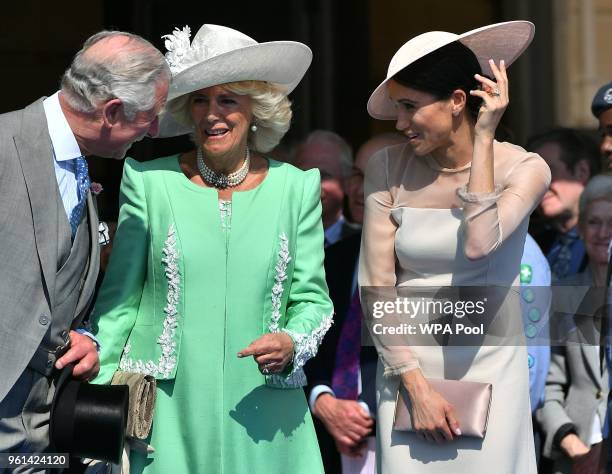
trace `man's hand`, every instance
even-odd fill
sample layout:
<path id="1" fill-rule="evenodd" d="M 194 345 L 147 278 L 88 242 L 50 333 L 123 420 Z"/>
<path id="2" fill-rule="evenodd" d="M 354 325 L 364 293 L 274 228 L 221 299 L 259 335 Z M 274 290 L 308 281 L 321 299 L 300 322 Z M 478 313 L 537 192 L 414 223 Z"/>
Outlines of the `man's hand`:
<path id="1" fill-rule="evenodd" d="M 370 434 L 373 423 L 372 419 L 356 401 L 338 399 L 329 393 L 324 393 L 316 399 L 314 415 L 322 421 L 330 434 L 334 439 L 338 448 L 341 453 L 351 457 L 360 457 L 365 446 L 365 437 Z"/>
<path id="2" fill-rule="evenodd" d="M 583 443 L 577 435 L 573 433 L 569 433 L 561 440 L 560 445 L 561 448 L 569 458 L 573 460 L 586 454 L 590 451 L 590 448 Z"/>
<path id="3" fill-rule="evenodd" d="M 75 366 L 72 375 L 75 378 L 88 381 L 93 379 L 98 374 L 100 367 L 96 344 L 92 339 L 87 336 L 80 334 L 75 331 L 70 331 L 70 345 L 69 349 L 61 358 L 56 361 L 55 367 L 59 370 L 68 364 L 74 362 Z"/>

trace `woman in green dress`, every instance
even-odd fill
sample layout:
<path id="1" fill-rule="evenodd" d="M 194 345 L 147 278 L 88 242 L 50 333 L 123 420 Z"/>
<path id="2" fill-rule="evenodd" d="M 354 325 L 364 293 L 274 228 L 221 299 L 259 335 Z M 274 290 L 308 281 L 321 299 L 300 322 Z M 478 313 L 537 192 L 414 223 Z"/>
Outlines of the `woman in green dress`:
<path id="1" fill-rule="evenodd" d="M 167 58 L 174 76 L 162 128 L 163 135 L 190 133 L 197 150 L 141 163 L 127 159 L 121 189 L 121 211 L 111 260 L 93 313 L 94 331 L 101 344 L 99 383 L 107 383 L 117 370 L 150 374 L 158 380 L 157 399 L 149 442 L 156 451 L 146 454 L 131 452 L 131 472 L 188 473 L 323 473 L 321 458 L 302 386 L 305 382 L 302 365 L 313 356 L 331 323 L 332 311 L 324 276 L 319 171 L 305 172 L 262 155 L 276 146 L 289 127 L 292 112 L 286 95 L 298 84 L 311 62 L 310 48 L 294 42 L 259 43 L 238 31 L 215 25 L 203 25 L 190 44 L 188 27 L 166 36 Z"/>

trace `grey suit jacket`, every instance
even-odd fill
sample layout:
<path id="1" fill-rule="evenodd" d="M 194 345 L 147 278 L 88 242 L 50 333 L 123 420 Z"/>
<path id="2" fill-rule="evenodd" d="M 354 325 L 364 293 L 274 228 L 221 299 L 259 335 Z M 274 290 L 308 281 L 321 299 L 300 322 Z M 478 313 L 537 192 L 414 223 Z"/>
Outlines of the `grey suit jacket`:
<path id="1" fill-rule="evenodd" d="M 49 327 L 49 321 L 70 321 L 69 325 L 73 328 L 78 325 L 90 305 L 99 266 L 98 221 L 93 198 L 89 194 L 87 207 L 89 214 L 91 240 L 90 247 L 90 263 L 77 305 L 76 315 L 61 315 L 54 311 L 56 299 L 60 299 L 62 295 L 56 295 L 55 281 L 58 268 L 58 189 L 53 164 L 52 146 L 42 103 L 42 98 L 24 109 L 0 115 L 0 401 L 4 398 L 28 364 Z"/>
<path id="2" fill-rule="evenodd" d="M 550 458 L 559 459 L 564 457 L 553 445 L 553 439 L 559 428 L 568 422 L 573 424 L 581 440 L 586 444 L 591 433 L 594 415 L 598 413 L 602 426 L 606 416 L 608 387 L 608 373 L 604 364 L 603 376 L 600 366 L 599 346 L 593 343 L 598 339 L 597 333 L 593 336 L 586 335 L 583 329 L 578 337 L 589 341 L 583 344 L 569 343 L 564 346 L 551 348 L 551 360 L 546 382 L 544 405 L 539 410 L 536 415 L 545 435 L 543 454 Z M 552 307 L 570 312 L 579 307 L 586 288 L 592 286 L 592 278 L 588 270 L 560 282 L 568 288 L 557 292 Z"/>

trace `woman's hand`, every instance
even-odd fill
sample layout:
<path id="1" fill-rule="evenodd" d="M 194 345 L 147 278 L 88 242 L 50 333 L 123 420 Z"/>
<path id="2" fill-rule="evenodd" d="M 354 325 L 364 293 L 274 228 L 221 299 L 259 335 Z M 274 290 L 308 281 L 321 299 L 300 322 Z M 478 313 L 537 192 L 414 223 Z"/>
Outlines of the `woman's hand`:
<path id="1" fill-rule="evenodd" d="M 505 62 L 501 59 L 499 68 L 491 58 L 489 63 L 495 77 L 496 82 L 476 73 L 475 77 L 481 84 L 482 89 L 469 91 L 471 95 L 483 98 L 483 103 L 479 110 L 477 121 L 475 125 L 475 134 L 478 136 L 484 136 L 491 139 L 495 136 L 495 131 L 508 105 L 509 101 L 508 80 L 506 71 Z"/>
<path id="2" fill-rule="evenodd" d="M 454 407 L 443 398 L 439 393 L 434 390 L 423 376 L 420 369 L 415 369 L 402 374 L 401 379 L 409 394 L 412 406 L 411 412 L 413 428 L 418 436 L 427 441 L 434 441 L 438 443 L 452 440 L 457 436 L 461 435 L 460 427 L 455 415 Z"/>
<path id="3" fill-rule="evenodd" d="M 282 372 L 288 363 L 292 361 L 294 353 L 293 339 L 288 335 L 282 331 L 277 333 L 269 333 L 262 336 L 254 341 L 246 348 L 237 353 L 239 358 L 253 356 L 263 375 Z"/>

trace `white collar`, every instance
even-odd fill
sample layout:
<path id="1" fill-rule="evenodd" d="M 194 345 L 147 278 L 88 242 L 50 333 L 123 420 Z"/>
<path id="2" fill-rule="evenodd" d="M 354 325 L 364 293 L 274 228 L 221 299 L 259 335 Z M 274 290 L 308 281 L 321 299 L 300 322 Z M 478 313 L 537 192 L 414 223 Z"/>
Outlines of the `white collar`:
<path id="1" fill-rule="evenodd" d="M 49 133 L 51 140 L 56 161 L 64 161 L 74 159 L 83 155 L 78 145 L 75 137 L 61 108 L 59 100 L 59 91 L 53 95 L 44 99 L 43 104 Z"/>

